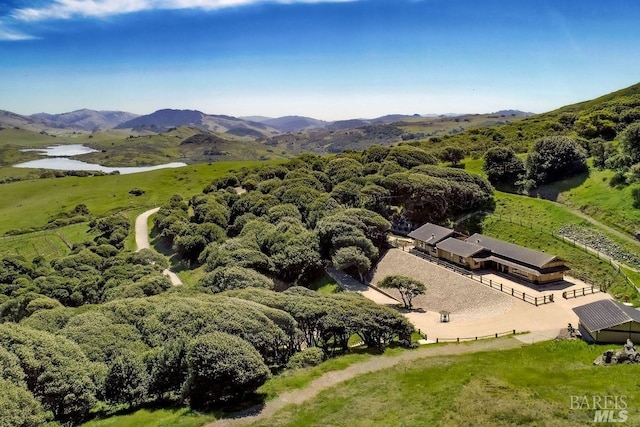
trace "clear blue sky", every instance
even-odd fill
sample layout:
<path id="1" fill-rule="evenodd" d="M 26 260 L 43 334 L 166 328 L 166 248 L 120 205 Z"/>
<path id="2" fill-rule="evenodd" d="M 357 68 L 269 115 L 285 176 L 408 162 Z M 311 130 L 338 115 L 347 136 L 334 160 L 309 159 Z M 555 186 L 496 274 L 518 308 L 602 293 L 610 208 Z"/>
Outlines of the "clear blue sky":
<path id="1" fill-rule="evenodd" d="M 0 109 L 26 114 L 41 112 L 59 113 L 84 108 L 128 111 L 144 115 L 160 108 L 191 108 L 212 114 L 281 116 L 304 115 L 325 119 L 368 117 L 397 113 L 489 112 L 509 108 L 541 112 L 594 97 L 640 82 L 640 1 L 592 0 L 523 1 L 463 0 L 288 0 L 274 1 L 242 0 L 11 0 L 0 3 Z"/>

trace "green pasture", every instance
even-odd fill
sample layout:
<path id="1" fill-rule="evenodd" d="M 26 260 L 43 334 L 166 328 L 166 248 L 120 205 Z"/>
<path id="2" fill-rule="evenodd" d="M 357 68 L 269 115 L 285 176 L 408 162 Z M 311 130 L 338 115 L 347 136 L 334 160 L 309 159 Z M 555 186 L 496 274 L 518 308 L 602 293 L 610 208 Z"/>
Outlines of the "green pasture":
<path id="1" fill-rule="evenodd" d="M 88 228 L 88 223 L 79 223 L 51 230 L 47 230 L 21 235 L 0 237 L 0 257 L 15 255 L 24 256 L 28 261 L 38 256 L 50 259 L 66 256 L 70 251 L 70 246 L 74 243 L 82 242 L 91 239 L 91 236 L 87 234 Z"/>
<path id="2" fill-rule="evenodd" d="M 79 204 L 84 203 L 93 215 L 101 215 L 117 211 L 132 211 L 159 206 L 167 202 L 172 195 L 179 194 L 186 198 L 198 193 L 215 178 L 227 173 L 229 170 L 252 166 L 265 163 L 258 161 L 246 161 L 244 162 L 222 162 L 193 165 L 180 168 L 165 169 L 142 173 L 91 177 L 73 177 L 42 179 L 23 181 L 0 185 L 0 236 L 10 230 L 24 230 L 35 229 L 45 226 L 48 220 L 58 214 L 69 211 Z M 130 195 L 129 191 L 134 188 L 142 188 L 146 193 L 139 196 Z"/>
<path id="3" fill-rule="evenodd" d="M 551 341 L 512 350 L 427 358 L 399 365 L 393 368 L 356 377 L 319 394 L 311 400 L 299 406 L 289 405 L 267 419 L 249 425 L 256 426 L 417 426 L 455 426 L 466 425 L 494 427 L 524 425 L 569 427 L 591 425 L 595 410 L 571 408 L 571 396 L 624 396 L 628 409 L 628 425 L 638 425 L 640 421 L 640 395 L 635 377 L 636 367 L 629 365 L 605 367 L 593 366 L 592 361 L 607 348 L 590 346 L 580 341 Z"/>

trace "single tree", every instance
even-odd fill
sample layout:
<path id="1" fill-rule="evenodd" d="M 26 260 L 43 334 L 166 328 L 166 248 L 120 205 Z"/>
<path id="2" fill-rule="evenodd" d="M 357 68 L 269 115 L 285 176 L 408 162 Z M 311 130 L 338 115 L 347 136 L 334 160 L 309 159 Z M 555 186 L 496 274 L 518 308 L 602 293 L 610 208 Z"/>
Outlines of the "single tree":
<path id="1" fill-rule="evenodd" d="M 465 157 L 465 153 L 463 149 L 456 147 L 451 146 L 443 149 L 440 155 L 440 157 L 443 161 L 448 162 L 454 167 L 458 165 L 460 161 L 462 161 Z"/>
<path id="2" fill-rule="evenodd" d="M 397 289 L 400 294 L 405 308 L 412 309 L 412 301 L 414 297 L 424 294 L 426 290 L 425 285 L 419 281 L 406 276 L 396 275 L 392 275 L 385 278 L 377 285 L 383 288 Z"/>
<path id="3" fill-rule="evenodd" d="M 488 180 L 494 184 L 498 183 L 513 184 L 525 173 L 525 166 L 523 161 L 518 157 L 514 151 L 508 148 L 498 147 L 493 147 L 486 152 L 484 158 L 483 170 L 487 175 Z"/>

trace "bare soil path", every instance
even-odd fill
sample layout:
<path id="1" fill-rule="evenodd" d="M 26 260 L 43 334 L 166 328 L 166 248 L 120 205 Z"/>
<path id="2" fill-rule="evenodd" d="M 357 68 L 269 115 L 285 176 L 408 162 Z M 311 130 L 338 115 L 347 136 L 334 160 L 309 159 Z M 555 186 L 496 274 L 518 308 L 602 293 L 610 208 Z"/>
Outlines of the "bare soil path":
<path id="1" fill-rule="evenodd" d="M 522 347 L 523 343 L 510 337 L 494 340 L 481 340 L 462 344 L 432 345 L 409 351 L 404 352 L 400 355 L 387 357 L 383 356 L 375 357 L 364 362 L 352 365 L 343 370 L 328 372 L 310 383 L 306 388 L 284 393 L 260 407 L 239 414 L 234 418 L 221 419 L 207 425 L 204 427 L 223 427 L 240 426 L 267 419 L 287 405 L 299 405 L 311 399 L 324 390 L 328 389 L 357 376 L 382 370 L 421 359 L 432 357 L 511 349 Z M 421 363 L 428 363 L 428 360 Z"/>
<path id="2" fill-rule="evenodd" d="M 148 218 L 152 215 L 158 212 L 160 208 L 159 207 L 144 212 L 137 217 L 135 223 L 135 233 L 136 251 L 139 251 L 143 249 L 150 249 L 148 222 Z M 174 286 L 178 286 L 183 284 L 179 277 L 175 273 L 168 269 L 163 270 L 164 275 L 168 276 Z"/>

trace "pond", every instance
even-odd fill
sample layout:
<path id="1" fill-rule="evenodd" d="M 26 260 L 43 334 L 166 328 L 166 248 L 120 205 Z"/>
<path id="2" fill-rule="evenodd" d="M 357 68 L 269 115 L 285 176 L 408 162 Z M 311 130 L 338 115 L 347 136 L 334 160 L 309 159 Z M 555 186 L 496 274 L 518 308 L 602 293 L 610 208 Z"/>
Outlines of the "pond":
<path id="1" fill-rule="evenodd" d="M 69 145 L 61 145 L 49 146 L 45 148 L 23 149 L 19 151 L 26 152 L 34 152 L 51 157 L 60 157 L 73 156 L 85 154 L 99 151 L 86 146 L 79 144 L 71 144 Z"/>
<path id="2" fill-rule="evenodd" d="M 181 162 L 175 162 L 151 166 L 137 167 L 109 167 L 77 160 L 69 159 L 68 156 L 75 156 L 99 151 L 80 144 L 71 144 L 69 145 L 63 145 L 49 146 L 45 148 L 31 149 L 23 149 L 20 151 L 29 152 L 37 152 L 51 158 L 29 161 L 13 165 L 18 168 L 28 168 L 58 170 L 75 171 L 100 171 L 106 173 L 110 173 L 117 171 L 121 174 L 128 174 L 148 171 L 166 168 L 175 168 L 187 165 Z"/>
<path id="3" fill-rule="evenodd" d="M 49 169 L 53 170 L 94 171 L 101 171 L 107 173 L 117 171 L 121 174 L 128 174 L 148 171 L 166 168 L 174 168 L 186 166 L 186 164 L 181 162 L 175 162 L 151 166 L 139 167 L 109 167 L 61 157 L 47 159 L 35 160 L 13 165 L 14 167 L 21 168 Z"/>

